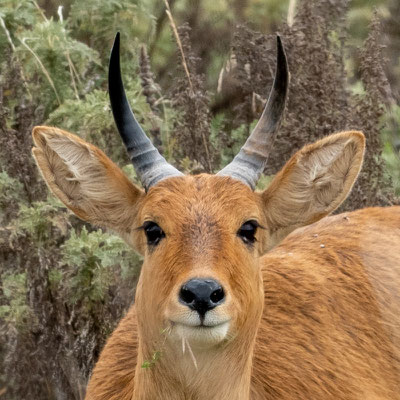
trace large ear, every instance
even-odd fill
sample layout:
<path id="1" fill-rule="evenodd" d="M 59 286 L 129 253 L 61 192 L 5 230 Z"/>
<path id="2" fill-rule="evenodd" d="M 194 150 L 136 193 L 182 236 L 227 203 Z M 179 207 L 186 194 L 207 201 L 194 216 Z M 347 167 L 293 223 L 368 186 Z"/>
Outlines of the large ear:
<path id="1" fill-rule="evenodd" d="M 144 192 L 133 184 L 123 173 L 101 150 L 72 134 L 53 127 L 38 126 L 33 129 L 33 138 L 35 146 L 32 151 L 37 164 L 47 184 L 53 193 L 70 209 L 80 218 L 96 225 L 110 228 L 124 236 L 132 228 L 140 200 Z"/>
<path id="2" fill-rule="evenodd" d="M 317 221 L 337 208 L 345 199 L 349 193 L 358 175 L 362 164 L 365 145 L 365 138 L 361 132 L 350 131 L 332 135 L 310 145 L 305 146 L 293 156 L 276 176 L 269 187 L 261 194 L 271 236 L 271 245 L 273 246 L 298 227 L 307 225 Z"/>

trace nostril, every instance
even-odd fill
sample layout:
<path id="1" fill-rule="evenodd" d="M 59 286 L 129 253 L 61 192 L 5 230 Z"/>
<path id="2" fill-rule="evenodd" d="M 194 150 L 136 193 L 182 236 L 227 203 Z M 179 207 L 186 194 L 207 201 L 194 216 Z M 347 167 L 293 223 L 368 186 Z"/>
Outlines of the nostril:
<path id="1" fill-rule="evenodd" d="M 197 311 L 202 316 L 204 316 L 206 312 L 220 305 L 224 301 L 225 295 L 223 288 L 218 282 L 213 279 L 194 278 L 186 282 L 181 288 L 179 292 L 179 301 L 191 309 Z"/>
<path id="2" fill-rule="evenodd" d="M 210 300 L 215 304 L 220 302 L 224 299 L 225 295 L 223 289 L 221 288 L 219 288 L 213 292 L 212 293 L 210 297 Z"/>
<path id="3" fill-rule="evenodd" d="M 183 286 L 180 291 L 179 297 L 184 303 L 189 304 L 193 303 L 196 297 L 194 293 L 189 289 L 185 286 Z"/>

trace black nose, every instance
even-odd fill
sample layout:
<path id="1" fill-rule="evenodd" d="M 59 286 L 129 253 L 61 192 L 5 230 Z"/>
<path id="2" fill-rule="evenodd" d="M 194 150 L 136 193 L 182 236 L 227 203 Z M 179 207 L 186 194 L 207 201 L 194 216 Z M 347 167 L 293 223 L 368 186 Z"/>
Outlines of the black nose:
<path id="1" fill-rule="evenodd" d="M 200 316 L 204 316 L 206 312 L 216 307 L 224 301 L 225 295 L 223 288 L 218 282 L 212 279 L 191 279 L 182 286 L 179 295 L 179 299 L 181 303 L 198 312 Z"/>

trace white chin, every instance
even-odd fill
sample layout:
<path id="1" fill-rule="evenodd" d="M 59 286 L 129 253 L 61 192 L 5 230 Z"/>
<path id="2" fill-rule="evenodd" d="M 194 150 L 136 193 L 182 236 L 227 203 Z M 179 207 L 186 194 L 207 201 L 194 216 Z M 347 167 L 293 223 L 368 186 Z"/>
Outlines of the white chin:
<path id="1" fill-rule="evenodd" d="M 213 327 L 203 326 L 192 326 L 186 325 L 179 323 L 175 323 L 173 327 L 173 333 L 175 337 L 179 340 L 186 339 L 189 343 L 191 345 L 198 347 L 209 347 L 221 343 L 227 336 L 229 328 L 230 323 L 228 321 Z"/>

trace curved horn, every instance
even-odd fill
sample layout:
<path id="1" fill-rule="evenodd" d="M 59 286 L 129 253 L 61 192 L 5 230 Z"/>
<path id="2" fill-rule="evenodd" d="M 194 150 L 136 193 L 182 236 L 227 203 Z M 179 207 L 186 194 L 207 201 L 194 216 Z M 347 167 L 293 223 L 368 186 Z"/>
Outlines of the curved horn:
<path id="1" fill-rule="evenodd" d="M 235 157 L 232 162 L 222 169 L 217 175 L 230 176 L 241 181 L 249 186 L 254 190 L 258 180 L 265 167 L 268 157 L 270 151 L 276 136 L 283 115 L 288 89 L 289 76 L 286 55 L 279 35 L 277 37 L 277 62 L 275 78 L 269 97 L 267 104 L 258 123 L 239 152 Z"/>
<path id="2" fill-rule="evenodd" d="M 144 132 L 135 117 L 128 102 L 121 77 L 119 47 L 120 49 L 120 35 L 118 31 L 115 39 L 110 58 L 108 80 L 110 101 L 115 122 L 136 172 L 146 191 L 161 180 L 173 176 L 182 176 L 183 174 L 167 162 L 161 155 Z"/>

